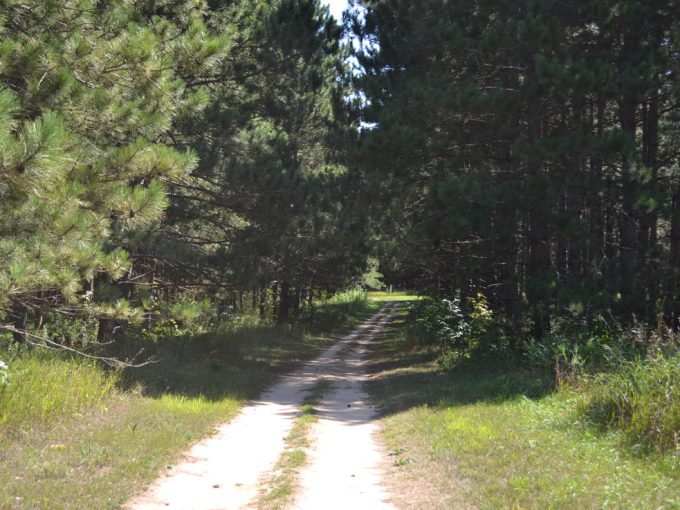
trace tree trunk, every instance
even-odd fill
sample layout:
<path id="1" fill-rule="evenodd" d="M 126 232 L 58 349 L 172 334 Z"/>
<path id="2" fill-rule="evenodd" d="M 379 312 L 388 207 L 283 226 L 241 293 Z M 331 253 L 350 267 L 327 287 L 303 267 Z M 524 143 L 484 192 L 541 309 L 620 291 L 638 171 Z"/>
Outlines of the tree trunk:
<path id="1" fill-rule="evenodd" d="M 259 316 L 263 321 L 266 317 L 266 308 L 267 292 L 267 288 L 261 288 L 258 292 L 259 296 Z"/>
<path id="2" fill-rule="evenodd" d="M 288 321 L 290 316 L 290 292 L 289 283 L 286 281 L 282 281 L 280 287 L 280 298 L 278 307 L 277 322 L 281 324 Z"/>
<path id="3" fill-rule="evenodd" d="M 680 331 L 680 186 L 676 186 L 672 199 L 671 227 L 670 236 L 670 254 L 668 263 L 669 271 L 666 282 L 666 291 L 664 311 L 664 321 L 666 325 L 676 332 Z"/>
<path id="4" fill-rule="evenodd" d="M 636 105 L 636 99 L 630 95 L 626 95 L 622 101 L 620 113 L 622 130 L 628 141 L 629 146 L 624 153 L 621 172 L 622 190 L 622 215 L 620 221 L 620 240 L 621 276 L 620 290 L 623 308 L 624 320 L 631 320 L 637 309 L 635 291 L 638 248 L 637 241 L 637 228 L 635 204 L 637 195 L 637 186 L 632 174 L 632 161 L 635 145 L 636 117 L 635 113 Z"/>
<path id="5" fill-rule="evenodd" d="M 532 309 L 533 327 L 533 335 L 535 339 L 540 339 L 550 332 L 550 307 L 551 263 L 549 237 L 548 218 L 550 212 L 549 183 L 544 175 L 541 160 L 533 153 L 528 155 L 528 172 L 531 183 L 529 200 L 531 204 L 529 210 L 529 254 L 530 258 L 527 290 L 529 303 Z M 528 139 L 530 144 L 534 144 L 540 139 L 541 133 L 542 110 L 540 97 L 533 97 L 529 99 Z M 528 79 L 531 84 L 537 80 L 533 62 L 530 62 Z"/>
<path id="6" fill-rule="evenodd" d="M 647 247 L 645 257 L 646 264 L 645 278 L 646 296 L 647 300 L 645 309 L 646 323 L 653 327 L 657 325 L 657 318 L 658 282 L 659 281 L 657 225 L 658 221 L 658 208 L 656 204 L 652 204 L 651 209 L 646 212 L 644 226 L 646 234 Z M 646 112 L 643 126 L 644 152 L 645 165 L 650 171 L 649 193 L 655 201 L 658 196 L 658 149 L 659 145 L 658 132 L 659 117 L 658 106 L 658 91 L 656 87 L 652 92 Z"/>

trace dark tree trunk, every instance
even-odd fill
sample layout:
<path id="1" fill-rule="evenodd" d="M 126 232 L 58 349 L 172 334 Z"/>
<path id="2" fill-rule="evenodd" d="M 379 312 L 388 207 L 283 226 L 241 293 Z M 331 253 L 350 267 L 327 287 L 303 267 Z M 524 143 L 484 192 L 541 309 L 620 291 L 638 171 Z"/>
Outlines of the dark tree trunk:
<path id="1" fill-rule="evenodd" d="M 646 321 L 650 326 L 655 326 L 657 322 L 658 283 L 659 279 L 657 226 L 658 220 L 658 209 L 655 204 L 646 212 L 643 225 L 646 243 L 645 264 L 646 268 L 645 275 L 646 299 L 647 299 L 645 311 Z M 649 193 L 656 201 L 658 194 L 658 149 L 659 145 L 658 132 L 659 117 L 658 106 L 658 89 L 656 88 L 652 91 L 648 106 L 645 109 L 643 128 L 643 151 L 645 163 L 650 172 Z"/>
<path id="2" fill-rule="evenodd" d="M 536 154 L 530 154 L 528 164 L 529 178 L 532 184 L 529 198 L 532 202 L 529 207 L 529 270 L 527 287 L 529 303 L 531 307 L 533 322 L 533 336 L 538 339 L 543 337 L 550 332 L 550 307 L 551 263 L 548 225 L 550 209 L 548 182 L 544 174 L 541 161 Z M 528 135 L 529 143 L 535 143 L 540 139 L 541 133 L 542 110 L 540 97 L 532 97 L 529 103 Z M 533 61 L 529 67 L 529 79 L 531 83 L 537 80 Z"/>
<path id="3" fill-rule="evenodd" d="M 267 289 L 265 288 L 260 288 L 259 293 L 258 291 L 259 297 L 259 313 L 260 319 L 265 319 L 266 317 L 266 307 L 267 293 Z"/>
<path id="4" fill-rule="evenodd" d="M 279 281 L 273 283 L 271 292 L 272 300 L 272 317 L 278 317 L 279 311 Z"/>
<path id="5" fill-rule="evenodd" d="M 301 292 L 300 288 L 296 287 L 293 294 L 292 313 L 293 316 L 296 317 L 298 316 L 300 312 Z"/>
<path id="6" fill-rule="evenodd" d="M 666 282 L 666 291 L 664 311 L 664 321 L 668 327 L 672 328 L 676 332 L 680 331 L 680 187 L 676 185 L 672 199 L 670 242 L 669 271 Z"/>
<path id="7" fill-rule="evenodd" d="M 620 219 L 620 246 L 621 268 L 621 280 L 620 289 L 622 300 L 624 320 L 630 320 L 637 310 L 635 291 L 638 248 L 637 241 L 637 228 L 635 204 L 637 195 L 637 189 L 636 182 L 632 174 L 632 160 L 635 144 L 636 117 L 635 113 L 636 101 L 634 97 L 624 97 L 620 112 L 622 129 L 629 143 L 629 147 L 624 153 L 621 172 L 622 190 L 622 215 Z"/>
<path id="8" fill-rule="evenodd" d="M 281 324 L 288 321 L 290 317 L 290 290 L 288 281 L 282 281 L 280 287 L 280 298 L 278 307 L 277 322 Z"/>

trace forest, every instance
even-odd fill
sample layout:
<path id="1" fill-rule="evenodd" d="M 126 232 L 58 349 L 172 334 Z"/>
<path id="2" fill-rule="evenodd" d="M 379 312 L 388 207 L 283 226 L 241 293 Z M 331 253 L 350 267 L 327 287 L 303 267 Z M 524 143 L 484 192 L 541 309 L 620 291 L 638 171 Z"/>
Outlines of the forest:
<path id="1" fill-rule="evenodd" d="M 338 325 L 356 312 L 367 291 L 404 290 L 417 295 L 405 317 L 402 349 L 429 353 L 443 374 L 465 364 L 512 367 L 547 375 L 550 387 L 582 390 L 596 379 L 601 390 L 582 408 L 588 419 L 606 429 L 621 429 L 629 444 L 665 458 L 680 449 L 680 3 L 676 0 L 471 0 L 353 0 L 340 20 L 320 0 L 0 0 L 0 429 L 13 426 L 12 396 L 30 364 L 40 379 L 42 362 L 60 358 L 122 372 L 149 370 L 153 380 L 173 380 L 151 365 L 170 352 L 178 375 L 188 356 L 229 356 L 240 349 L 220 339 L 221 333 L 264 328 L 271 337 Z"/>

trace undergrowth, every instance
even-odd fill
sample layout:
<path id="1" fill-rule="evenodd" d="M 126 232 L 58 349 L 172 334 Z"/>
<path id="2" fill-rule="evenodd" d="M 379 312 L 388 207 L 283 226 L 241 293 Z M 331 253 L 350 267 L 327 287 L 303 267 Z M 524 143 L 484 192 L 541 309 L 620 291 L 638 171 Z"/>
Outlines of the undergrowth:
<path id="1" fill-rule="evenodd" d="M 515 359 L 528 369 L 553 372 L 553 385 L 561 391 L 573 395 L 573 409 L 579 421 L 596 430 L 619 432 L 623 444 L 637 452 L 657 452 L 680 451 L 680 337 L 666 331 L 649 331 L 640 325 L 625 328 L 622 324 L 600 322 L 590 326 L 563 322 L 555 326 L 556 332 L 539 340 L 532 339 L 522 342 L 511 342 L 504 335 L 482 294 L 463 300 L 457 296 L 451 299 L 428 298 L 412 305 L 406 329 L 406 337 L 410 347 L 421 351 L 434 353 L 440 366 L 449 371 L 468 361 L 486 364 Z"/>
<path id="2" fill-rule="evenodd" d="M 383 412 L 383 438 L 392 452 L 405 452 L 404 461 L 396 462 L 387 474 L 386 484 L 394 489 L 395 503 L 401 508 L 443 510 L 453 508 L 524 508 L 528 509 L 639 508 L 661 509 L 680 508 L 680 460 L 669 432 L 677 431 L 678 379 L 678 357 L 670 352 L 628 361 L 594 375 L 581 372 L 556 384 L 551 365 L 517 363 L 518 359 L 464 359 L 450 368 L 436 362 L 436 350 L 415 349 L 404 331 L 408 326 L 407 314 L 401 311 L 390 328 L 372 345 L 373 371 L 367 390 Z M 647 434 L 653 428 L 659 435 Z"/>
<path id="3" fill-rule="evenodd" d="M 657 353 L 656 355 L 632 361 L 623 361 L 616 370 L 592 375 L 583 375 L 574 382 L 574 389 L 582 396 L 577 401 L 577 410 L 584 419 L 598 427 L 609 429 L 618 429 L 625 444 L 640 452 L 656 450 L 662 452 L 675 451 L 680 453 L 680 354 L 670 354 Z"/>

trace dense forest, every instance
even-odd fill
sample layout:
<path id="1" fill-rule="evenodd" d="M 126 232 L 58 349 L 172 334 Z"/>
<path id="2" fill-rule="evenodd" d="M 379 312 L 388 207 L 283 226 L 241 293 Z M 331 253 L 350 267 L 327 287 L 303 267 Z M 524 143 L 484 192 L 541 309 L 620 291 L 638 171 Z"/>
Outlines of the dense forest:
<path id="1" fill-rule="evenodd" d="M 0 312 L 16 339 L 64 320 L 94 320 L 100 340 L 133 323 L 214 318 L 247 311 L 284 322 L 314 304 L 314 296 L 361 284 L 367 271 L 381 270 L 385 283 L 457 300 L 465 313 L 476 303 L 492 313 L 505 347 L 517 349 L 525 337 L 539 339 L 564 328 L 597 329 L 602 323 L 680 329 L 680 157 L 677 2 L 542 2 L 357 1 L 346 15 L 344 28 L 315 0 L 287 0 L 278 2 L 157 0 L 121 2 L 3 1 L 0 89 L 2 129 Z"/>
<path id="2" fill-rule="evenodd" d="M 58 317 L 96 319 L 100 339 L 130 321 L 203 318 L 248 310 L 285 321 L 313 302 L 314 295 L 358 284 L 376 256 L 387 285 L 405 286 L 444 297 L 457 295 L 464 309 L 473 299 L 484 299 L 512 348 L 527 335 L 539 339 L 568 324 L 592 329 L 603 321 L 680 329 L 680 149 L 676 2 L 358 2 L 345 18 L 345 32 L 318 2 L 298 0 L 267 3 L 159 1 L 101 3 L 75 0 L 71 2 L 13 1 L 2 4 L 2 196 L 0 309 L 18 341 L 26 330 L 39 330 Z"/>
<path id="3" fill-rule="evenodd" d="M 456 292 L 472 297 L 481 291 L 512 332 L 524 331 L 541 339 L 562 319 L 592 323 L 604 315 L 627 324 L 641 322 L 653 327 L 662 324 L 677 331 L 680 326 L 680 224 L 678 44 L 677 2 L 454 2 L 368 2 L 363 21 L 356 19 L 353 28 L 367 50 L 358 54 L 364 73 L 358 81 L 368 103 L 360 118 L 373 128 L 364 135 L 360 159 L 382 205 L 383 234 L 395 247 L 384 260 L 391 273 L 446 295 Z"/>
<path id="4" fill-rule="evenodd" d="M 382 419 L 396 493 L 407 494 L 406 508 L 677 508 L 680 449 L 680 0 L 349 0 L 341 19 L 321 0 L 0 0 L 0 508 L 88 508 L 117 508 L 172 465 L 179 454 L 251 403 L 283 374 L 329 349 L 330 354 L 301 377 L 287 417 L 291 430 L 280 465 L 269 467 L 289 500 L 313 442 L 308 436 L 330 394 L 347 429 Z M 355 396 L 332 397 L 349 380 Z M 283 508 L 283 502 L 259 502 L 261 510 Z"/>
<path id="5" fill-rule="evenodd" d="M 347 150 L 354 133 L 346 105 L 345 47 L 340 41 L 341 29 L 318 2 L 296 0 L 271 3 L 167 1 L 117 2 L 3 1 L 0 67 L 2 128 L 0 312 L 18 341 L 26 330 L 40 330 L 62 320 L 96 320 L 100 340 L 132 321 L 150 324 L 167 318 L 202 320 L 250 308 L 285 322 L 316 294 L 349 287 L 362 273 L 367 260 L 366 217 L 353 192 L 358 176 L 346 166 Z"/>

